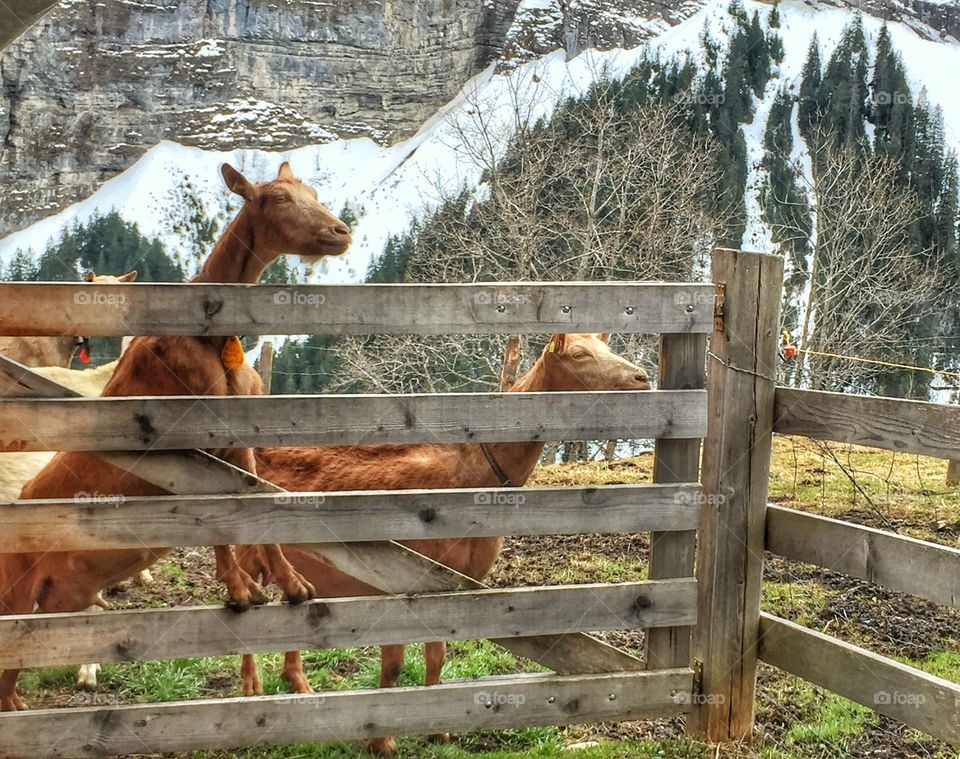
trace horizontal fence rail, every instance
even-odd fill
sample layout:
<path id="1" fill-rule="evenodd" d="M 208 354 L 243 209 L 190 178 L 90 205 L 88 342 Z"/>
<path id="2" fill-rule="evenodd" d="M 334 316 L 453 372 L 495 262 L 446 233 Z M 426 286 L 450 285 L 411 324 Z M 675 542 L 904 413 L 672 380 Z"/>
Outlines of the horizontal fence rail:
<path id="1" fill-rule="evenodd" d="M 576 585 L 418 595 L 321 599 L 293 607 L 274 605 L 255 608 L 243 614 L 212 607 L 118 611 L 95 614 L 40 614 L 0 618 L 0 669 L 58 665 L 90 661 L 124 662 L 228 654 L 269 652 L 297 648 L 324 648 L 486 638 L 507 638 L 598 630 L 618 630 L 693 624 L 696 620 L 696 581 L 691 578 L 611 584 Z"/>
<path id="2" fill-rule="evenodd" d="M 26 759 L 164 752 L 363 739 L 400 733 L 417 734 L 445 731 L 495 730 L 527 726 L 555 725 L 668 716 L 688 712 L 693 672 L 687 668 L 624 674 L 571 676 L 531 675 L 491 678 L 419 688 L 398 688 L 367 691 L 230 699 L 102 708 L 62 709 L 0 714 L 0 755 Z"/>
<path id="3" fill-rule="evenodd" d="M 759 655 L 761 660 L 937 738 L 944 740 L 956 746 L 960 745 L 960 685 L 951 682 L 823 634 L 768 614 L 761 612 L 759 638 Z"/>
<path id="4" fill-rule="evenodd" d="M 816 565 L 874 583 L 899 592 L 909 593 L 945 605 L 960 609 L 960 550 L 846 522 L 775 506 L 767 506 L 766 549 L 781 556 Z"/>
<path id="5" fill-rule="evenodd" d="M 707 333 L 711 330 L 714 306 L 713 284 L 592 282 L 588 283 L 526 283 L 303 285 L 173 284 L 102 285 L 57 283 L 0 283 L 0 335 L 68 335 L 105 336 L 146 335 L 345 334 L 477 334 L 605 331 L 635 333 Z"/>
<path id="6" fill-rule="evenodd" d="M 0 552 L 17 552 L 264 543 L 307 543 L 324 541 L 401 540 L 508 535 L 537 535 L 697 530 L 702 497 L 699 484 L 614 485 L 598 488 L 463 489 L 318 493 L 279 493 L 248 495 L 134 497 L 82 493 L 67 501 L 40 500 L 0 503 Z"/>
<path id="7" fill-rule="evenodd" d="M 804 436 L 816 439 L 857 444 L 900 452 L 918 454 L 940 458 L 955 458 L 960 447 L 960 407 L 919 401 L 794 389 L 778 387 L 775 396 L 774 430 L 779 433 Z"/>
<path id="8" fill-rule="evenodd" d="M 145 450 L 300 445 L 435 442 L 507 442 L 633 438 L 702 438 L 706 424 L 706 392 L 701 390 L 662 391 L 376 395 L 260 396 L 193 396 L 39 399 L 21 398 L 0 402 L 0 451 L 61 450 Z"/>

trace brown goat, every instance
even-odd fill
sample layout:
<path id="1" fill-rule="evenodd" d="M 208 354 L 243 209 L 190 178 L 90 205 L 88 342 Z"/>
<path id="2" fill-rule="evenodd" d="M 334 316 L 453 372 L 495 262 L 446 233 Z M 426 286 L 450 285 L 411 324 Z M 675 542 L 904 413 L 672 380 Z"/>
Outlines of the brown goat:
<path id="1" fill-rule="evenodd" d="M 256 449 L 258 475 L 290 491 L 329 491 L 440 488 L 497 487 L 507 483 L 522 486 L 531 475 L 544 448 L 543 441 L 481 444 L 440 444 L 297 447 Z M 556 335 L 531 369 L 510 387 L 510 392 L 547 392 L 605 390 L 650 390 L 649 378 L 643 369 L 610 351 L 605 334 Z M 479 581 L 488 575 L 504 545 L 501 536 L 401 541 L 407 546 Z M 295 545 L 282 546 L 293 565 L 327 597 L 379 595 L 380 591 L 339 571 L 322 558 Z M 380 687 L 394 687 L 403 666 L 405 645 L 382 646 Z M 286 653 L 283 675 L 295 692 L 311 692 L 298 651 Z M 446 651 L 446 642 L 426 643 L 426 685 L 438 684 Z M 238 547 L 238 562 L 254 577 L 269 574 L 261 547 Z M 246 696 L 263 692 L 254 656 L 245 655 L 242 667 L 243 692 Z M 367 747 L 376 754 L 391 755 L 396 751 L 393 738 L 376 738 Z"/>
<path id="2" fill-rule="evenodd" d="M 349 229 L 318 202 L 316 191 L 297 179 L 285 162 L 276 180 L 254 185 L 228 164 L 221 168 L 228 189 L 244 198 L 244 205 L 215 245 L 194 282 L 255 283 L 271 262 L 285 253 L 311 257 L 343 254 L 352 242 Z M 171 549 L 127 549 L 18 554 L 0 554 L 0 614 L 28 614 L 36 608 L 44 612 L 74 612 L 102 602 L 99 593 L 152 564 Z M 236 342 L 236 338 L 218 337 L 135 337 L 104 390 L 103 396 L 172 395 L 247 395 L 260 393 L 261 384 L 257 373 L 245 361 L 233 366 L 224 349 Z M 86 452 L 59 452 L 44 469 L 23 487 L 21 499 L 70 498 L 81 492 L 135 496 L 163 495 L 167 492 Z M 239 611 L 266 600 L 260 586 L 238 566 L 230 546 L 215 547 L 218 578 L 226 584 L 230 605 Z M 314 588 L 288 563 L 278 545 L 261 547 L 272 579 L 278 583 L 289 601 L 296 603 L 311 596 Z M 18 670 L 6 670 L 0 677 L 0 711 L 24 708 L 15 690 Z M 210 450 L 215 455 L 247 471 L 257 472 L 252 449 Z"/>

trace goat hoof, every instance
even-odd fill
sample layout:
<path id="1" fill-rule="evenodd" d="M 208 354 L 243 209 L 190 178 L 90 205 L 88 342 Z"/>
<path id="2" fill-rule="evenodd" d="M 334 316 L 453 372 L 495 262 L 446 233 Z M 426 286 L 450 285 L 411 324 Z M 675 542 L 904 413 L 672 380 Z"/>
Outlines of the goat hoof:
<path id="1" fill-rule="evenodd" d="M 292 691 L 299 694 L 304 694 L 313 693 L 314 691 L 306 677 L 300 673 L 296 675 L 284 675 L 284 677 L 288 682 Z"/>
<path id="2" fill-rule="evenodd" d="M 26 711 L 26 708 L 18 695 L 15 693 L 11 696 L 7 696 L 0 698 L 0 712 Z"/>
<path id="3" fill-rule="evenodd" d="M 228 609 L 236 613 L 242 613 L 248 611 L 251 607 L 251 601 L 249 597 L 245 598 L 237 599 L 230 598 L 226 601 L 225 606 Z"/>
<path id="4" fill-rule="evenodd" d="M 316 597 L 316 589 L 304 576 L 292 569 L 291 575 L 287 578 L 283 588 L 284 592 L 284 596 L 288 603 L 292 605 L 297 605 Z"/>
<path id="5" fill-rule="evenodd" d="M 392 757 L 396 755 L 397 749 L 394 739 L 387 737 L 383 738 L 375 738 L 370 740 L 366 745 L 367 752 L 378 756 Z"/>
<path id="6" fill-rule="evenodd" d="M 285 594 L 287 602 L 291 605 L 298 605 L 312 599 L 314 596 L 313 590 L 309 588 L 304 587 L 295 592 Z"/>
<path id="7" fill-rule="evenodd" d="M 451 737 L 450 733 L 442 733 L 438 734 L 433 734 L 428 736 L 427 740 L 432 743 L 445 744 L 449 744 L 451 741 Z"/>

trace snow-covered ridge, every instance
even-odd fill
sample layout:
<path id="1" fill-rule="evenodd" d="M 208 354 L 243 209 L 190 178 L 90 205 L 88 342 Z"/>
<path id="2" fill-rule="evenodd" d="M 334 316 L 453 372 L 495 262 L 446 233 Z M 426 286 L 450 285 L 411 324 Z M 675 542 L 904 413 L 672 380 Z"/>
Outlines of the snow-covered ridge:
<path id="1" fill-rule="evenodd" d="M 548 113 L 559 97 L 580 92 L 603 73 L 624 73 L 651 48 L 668 55 L 690 49 L 696 56 L 705 24 L 715 38 L 722 39 L 730 27 L 729 0 L 711 0 L 690 18 L 661 32 L 638 48 L 601 53 L 590 50 L 568 62 L 563 50 L 545 55 L 508 73 L 494 74 L 491 68 L 475 77 L 410 139 L 387 148 L 366 138 L 334 140 L 290 151 L 244 150 L 217 152 L 165 142 L 155 146 L 127 171 L 103 185 L 95 195 L 0 241 L 0 261 L 7 262 L 18 248 L 39 250 L 73 223 L 114 208 L 146 234 L 161 236 L 170 251 L 186 256 L 190 244 L 174 227 L 186 183 L 211 216 L 225 215 L 232 200 L 220 179 L 218 167 L 224 160 L 232 163 L 254 180 L 272 178 L 282 160 L 290 160 L 296 173 L 317 188 L 322 200 L 336 213 L 347 205 L 357 216 L 354 247 L 344 258 L 332 260 L 310 275 L 310 282 L 362 282 L 370 260 L 381 251 L 388 236 L 406 230 L 411 218 L 431 207 L 443 193 L 463 186 L 476 187 L 480 170 L 465 159 L 462 139 L 455 126 L 480 108 L 505 143 L 511 131 L 515 106 L 536 116 Z M 750 216 L 744 245 L 752 249 L 770 250 L 770 238 L 759 217 L 758 191 L 762 133 L 774 92 L 783 84 L 795 91 L 810 40 L 815 31 L 827 56 L 854 14 L 851 9 L 788 0 L 779 4 L 785 58 L 757 106 L 754 122 L 745 128 L 751 165 L 746 199 Z M 960 150 L 960 99 L 955 96 L 955 82 L 944 73 L 960 71 L 960 44 L 927 38 L 905 23 L 889 23 L 891 38 L 904 59 L 912 89 L 943 109 L 947 142 Z M 872 44 L 883 21 L 865 15 L 864 28 Z M 769 14 L 770 4 L 745 0 L 747 13 Z M 258 113 L 256 102 L 238 107 L 238 113 Z M 238 117 L 230 128 L 242 128 L 243 120 Z M 328 137 L 318 132 L 318 141 Z"/>

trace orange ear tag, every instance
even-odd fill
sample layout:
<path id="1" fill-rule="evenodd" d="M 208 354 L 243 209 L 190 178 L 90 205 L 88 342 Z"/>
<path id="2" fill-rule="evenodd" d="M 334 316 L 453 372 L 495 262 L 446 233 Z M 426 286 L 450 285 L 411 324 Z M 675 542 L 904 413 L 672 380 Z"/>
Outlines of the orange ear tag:
<path id="1" fill-rule="evenodd" d="M 234 336 L 227 338 L 221 353 L 221 359 L 223 366 L 227 369 L 235 370 L 242 366 L 245 361 L 245 355 L 239 337 Z"/>

